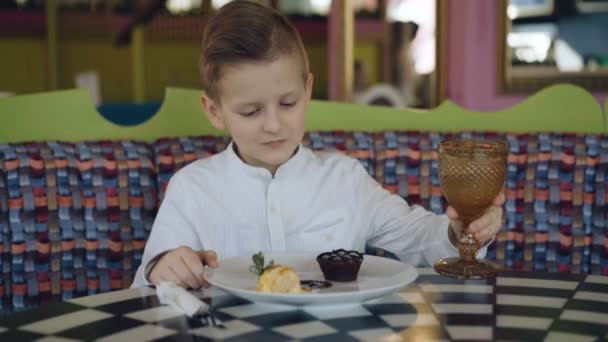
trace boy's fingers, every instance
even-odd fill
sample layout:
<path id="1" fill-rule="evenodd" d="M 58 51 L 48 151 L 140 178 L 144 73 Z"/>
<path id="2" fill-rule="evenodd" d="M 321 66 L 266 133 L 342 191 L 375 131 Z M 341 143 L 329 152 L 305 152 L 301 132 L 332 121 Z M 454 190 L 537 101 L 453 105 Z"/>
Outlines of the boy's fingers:
<path id="1" fill-rule="evenodd" d="M 496 206 L 502 206 L 504 203 L 506 199 L 506 198 L 503 192 L 500 192 L 498 196 L 494 199 L 493 204 Z"/>
<path id="2" fill-rule="evenodd" d="M 500 229 L 502 225 L 501 216 L 502 218 L 502 208 L 498 207 L 489 209 L 484 216 L 471 224 L 471 231 L 475 232 L 475 236 L 480 242 L 484 242 L 492 238 Z"/>
<path id="3" fill-rule="evenodd" d="M 176 282 L 173 273 L 167 268 L 171 263 L 172 257 L 168 252 L 154 265 L 150 273 L 149 278 L 153 284 L 157 285 L 161 282 L 165 281 L 169 281 Z"/>
<path id="4" fill-rule="evenodd" d="M 158 274 L 154 279 L 151 278 L 153 278 L 151 274 L 150 277 L 150 282 L 155 285 L 157 285 L 164 281 L 168 281 L 162 274 Z"/>
<path id="5" fill-rule="evenodd" d="M 186 256 L 182 257 L 183 260 L 189 270 L 194 278 L 198 281 L 198 287 L 202 287 L 206 282 L 203 276 L 203 265 L 201 261 L 195 253 L 193 253 Z"/>
<path id="6" fill-rule="evenodd" d="M 187 288 L 198 289 L 202 287 L 209 287 L 209 284 L 203 276 L 204 265 L 208 265 L 213 268 L 217 267 L 217 254 L 213 251 L 195 251 L 186 246 L 182 246 L 168 253 L 160 259 L 151 272 L 150 279 L 154 278 L 156 284 L 162 281 L 170 281 L 181 287 Z"/>
<path id="7" fill-rule="evenodd" d="M 205 264 L 213 268 L 217 267 L 217 256 L 215 252 L 213 251 L 207 250 L 209 251 L 197 251 L 198 257 L 199 255 L 200 260 L 204 261 Z"/>
<path id="8" fill-rule="evenodd" d="M 485 228 L 488 224 L 488 220 L 487 217 L 483 216 L 482 217 L 478 219 L 469 225 L 468 230 L 468 231 L 473 233 L 477 233 L 483 229 L 484 226 Z"/>
<path id="9" fill-rule="evenodd" d="M 176 273 L 169 265 L 165 270 L 166 273 L 162 276 L 162 281 L 167 281 L 172 282 L 181 287 L 182 287 L 186 288 L 187 286 L 179 277 L 178 273 Z"/>
<path id="10" fill-rule="evenodd" d="M 448 217 L 449 218 L 453 220 L 457 219 L 458 217 L 458 215 L 456 211 L 453 207 L 449 206 L 447 207 L 446 213 Z"/>
<path id="11" fill-rule="evenodd" d="M 495 236 L 497 231 L 491 228 L 490 228 L 477 233 L 476 237 L 482 244 L 482 245 L 486 243 L 490 240 Z"/>
<path id="12" fill-rule="evenodd" d="M 475 238 L 483 244 L 493 236 L 492 230 L 488 228 L 481 231 L 475 233 Z"/>
<path id="13" fill-rule="evenodd" d="M 188 268 L 181 258 L 180 260 L 181 261 L 169 266 L 177 278 L 186 286 L 183 286 L 196 289 L 201 287 L 198 282 L 192 273 Z"/>
<path id="14" fill-rule="evenodd" d="M 483 246 L 488 239 L 488 236 L 487 238 L 486 234 L 477 233 L 476 232 L 475 237 L 479 243 Z"/>
<path id="15" fill-rule="evenodd" d="M 500 223 L 501 213 L 502 215 L 502 209 L 499 207 L 490 207 L 484 214 L 484 215 L 470 224 L 469 229 L 472 232 L 479 232 L 490 226 L 494 223 Z"/>

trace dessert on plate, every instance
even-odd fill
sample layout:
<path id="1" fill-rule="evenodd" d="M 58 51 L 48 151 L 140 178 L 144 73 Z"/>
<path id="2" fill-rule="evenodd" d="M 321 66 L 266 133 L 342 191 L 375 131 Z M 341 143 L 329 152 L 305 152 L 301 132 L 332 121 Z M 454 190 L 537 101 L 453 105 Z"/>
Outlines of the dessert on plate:
<path id="1" fill-rule="evenodd" d="M 258 276 L 258 280 L 257 291 L 276 293 L 288 293 L 292 294 L 297 293 L 301 293 L 302 289 L 300 283 L 300 279 L 298 275 L 291 267 L 275 264 L 272 259 L 267 265 L 264 265 L 264 255 L 260 252 L 252 256 L 253 264 L 249 268 L 250 271 Z"/>
<path id="2" fill-rule="evenodd" d="M 357 251 L 351 250 L 338 249 L 330 252 L 321 253 L 316 258 L 326 280 L 332 281 L 343 282 L 355 281 L 357 278 L 361 264 L 363 260 L 363 254 Z"/>

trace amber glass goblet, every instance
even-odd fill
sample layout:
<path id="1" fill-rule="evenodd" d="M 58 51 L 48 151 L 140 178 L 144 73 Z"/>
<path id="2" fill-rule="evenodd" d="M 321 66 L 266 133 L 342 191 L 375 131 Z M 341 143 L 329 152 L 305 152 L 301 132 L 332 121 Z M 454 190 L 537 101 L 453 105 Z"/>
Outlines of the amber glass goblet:
<path id="1" fill-rule="evenodd" d="M 505 142 L 474 140 L 451 139 L 443 141 L 438 146 L 438 166 L 440 185 L 442 191 L 447 201 L 457 212 L 462 223 L 464 231 L 458 242 L 459 257 L 448 258 L 439 260 L 434 267 L 439 274 L 464 279 L 479 279 L 496 277 L 500 270 L 500 266 L 493 262 L 486 260 L 477 260 L 475 256 L 480 247 L 480 243 L 468 229 L 470 223 L 482 216 L 486 209 L 492 205 L 493 201 L 502 190 L 506 175 L 507 167 L 508 146 Z"/>

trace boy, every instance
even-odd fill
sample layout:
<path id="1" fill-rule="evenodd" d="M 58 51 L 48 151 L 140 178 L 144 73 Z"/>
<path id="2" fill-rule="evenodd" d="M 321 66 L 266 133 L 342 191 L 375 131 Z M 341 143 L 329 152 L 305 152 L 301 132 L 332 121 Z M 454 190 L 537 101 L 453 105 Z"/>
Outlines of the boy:
<path id="1" fill-rule="evenodd" d="M 420 207 L 411 207 L 398 196 L 389 194 L 365 171 L 358 161 L 338 154 L 315 154 L 301 145 L 305 126 L 305 113 L 311 97 L 313 77 L 309 70 L 307 57 L 298 33 L 281 14 L 269 8 L 248 1 L 236 1 L 226 5 L 208 22 L 204 36 L 200 68 L 206 91 L 201 100 L 209 120 L 217 129 L 227 129 L 233 140 L 226 150 L 212 157 L 196 161 L 183 168 L 172 177 L 144 252 L 142 263 L 136 274 L 133 286 L 144 286 L 170 280 L 183 287 L 198 288 L 207 285 L 202 276 L 203 266 L 218 267 L 217 258 L 250 255 L 258 251 L 295 251 L 322 252 L 340 248 L 363 251 L 366 243 L 395 253 L 403 261 L 413 264 L 432 264 L 440 258 L 457 255 L 454 239 L 463 230 L 456 214 L 450 207 L 449 217 L 433 215 Z M 483 244 L 491 240 L 500 227 L 504 196 L 500 195 L 486 214 L 469 226 Z"/>

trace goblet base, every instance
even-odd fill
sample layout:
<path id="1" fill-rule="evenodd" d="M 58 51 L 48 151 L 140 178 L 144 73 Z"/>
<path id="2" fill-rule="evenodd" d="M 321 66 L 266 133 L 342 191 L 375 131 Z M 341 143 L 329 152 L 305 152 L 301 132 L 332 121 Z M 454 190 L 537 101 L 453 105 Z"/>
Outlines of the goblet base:
<path id="1" fill-rule="evenodd" d="M 463 261 L 460 257 L 452 257 L 439 260 L 435 263 L 434 268 L 436 272 L 442 275 L 460 279 L 480 279 L 495 278 L 503 268 L 491 261 L 485 260 L 476 260 L 472 262 Z"/>

